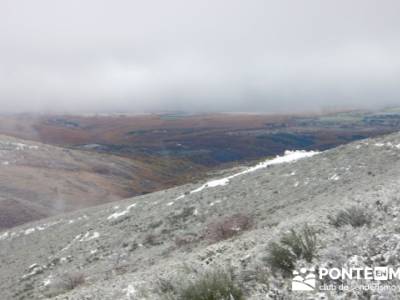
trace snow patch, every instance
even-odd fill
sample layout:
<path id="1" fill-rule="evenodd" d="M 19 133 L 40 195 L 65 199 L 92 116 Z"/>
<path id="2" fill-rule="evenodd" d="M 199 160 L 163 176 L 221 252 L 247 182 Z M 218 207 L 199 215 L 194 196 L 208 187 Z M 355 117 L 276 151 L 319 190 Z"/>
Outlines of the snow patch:
<path id="1" fill-rule="evenodd" d="M 9 236 L 9 232 L 5 232 L 1 234 L 0 237 L 0 241 L 3 240 L 7 239 Z"/>
<path id="2" fill-rule="evenodd" d="M 329 179 L 330 180 L 336 181 L 340 179 L 340 178 L 337 174 L 333 174 Z"/>
<path id="3" fill-rule="evenodd" d="M 31 265 L 28 267 L 28 270 L 30 271 L 35 268 L 39 266 L 39 265 L 35 263 Z"/>
<path id="4" fill-rule="evenodd" d="M 49 275 L 45 280 L 44 278 L 43 285 L 45 287 L 49 286 L 52 282 L 53 280 L 53 275 Z"/>
<path id="5" fill-rule="evenodd" d="M 126 297 L 127 295 L 128 299 L 130 299 L 136 295 L 136 290 L 133 285 L 128 285 L 128 287 L 122 290 L 125 292 L 126 292 Z"/>
<path id="6" fill-rule="evenodd" d="M 384 143 L 375 143 L 374 146 L 378 147 L 382 147 L 386 146 L 386 147 L 390 148 L 394 149 L 392 148 L 400 149 L 400 144 L 395 145 L 391 142 L 386 142 L 386 144 Z"/>
<path id="7" fill-rule="evenodd" d="M 300 150 L 302 151 L 285 151 L 285 154 L 282 156 L 278 156 L 273 159 L 269 159 L 243 171 L 229 176 L 221 179 L 212 180 L 193 190 L 189 194 L 197 193 L 205 189 L 210 188 L 227 185 L 233 178 L 253 172 L 267 167 L 273 165 L 293 162 L 303 158 L 311 157 L 320 153 L 317 151 L 306 151 Z M 176 200 L 186 197 L 184 195 L 180 195 Z"/>
<path id="8" fill-rule="evenodd" d="M 296 175 L 296 171 L 292 171 L 292 172 L 288 174 L 284 174 L 283 176 L 286 177 L 290 177 Z"/>
<path id="9" fill-rule="evenodd" d="M 100 237 L 100 234 L 99 233 L 95 231 L 95 233 L 94 231 L 92 235 L 91 232 L 87 232 L 79 241 L 82 242 L 86 242 L 91 240 L 96 239 Z"/>
<path id="10" fill-rule="evenodd" d="M 32 264 L 28 269 L 29 273 L 25 274 L 20 278 L 23 279 L 23 280 L 31 277 L 41 272 L 46 268 L 41 266 L 40 266 L 37 264 Z"/>
<path id="11" fill-rule="evenodd" d="M 15 142 L 8 142 L 1 141 L 3 142 L 0 142 L 2 144 L 5 146 L 11 147 L 10 146 L 14 148 L 14 150 L 19 151 L 28 149 L 29 150 L 38 150 L 39 148 L 39 146 L 35 145 L 28 145 L 23 143 Z"/>
<path id="12" fill-rule="evenodd" d="M 68 250 L 75 241 L 81 238 L 82 235 L 81 234 L 77 235 L 69 244 L 62 249 L 61 249 L 60 253 L 61 252 Z"/>
<path id="13" fill-rule="evenodd" d="M 36 231 L 43 231 L 61 222 L 62 221 L 58 221 L 56 222 L 48 223 L 36 226 L 36 227 L 29 228 L 22 231 L 17 234 L 13 233 L 13 236 L 10 237 L 16 236 L 18 237 L 21 235 L 29 235 L 35 232 Z"/>
<path id="14" fill-rule="evenodd" d="M 62 264 L 68 261 L 67 257 L 61 257 L 60 260 L 61 265 Z"/>
<path id="15" fill-rule="evenodd" d="M 78 221 L 89 219 L 87 215 L 86 214 L 84 215 L 79 217 L 75 219 L 72 219 L 68 220 L 68 224 L 72 224 Z"/>
<path id="16" fill-rule="evenodd" d="M 136 203 L 129 205 L 125 210 L 118 212 L 116 212 L 107 217 L 107 220 L 111 220 L 116 219 L 129 213 L 131 209 L 137 205 L 137 203 Z"/>
<path id="17" fill-rule="evenodd" d="M 28 228 L 30 229 L 26 229 L 24 233 L 26 235 L 28 235 L 34 232 L 35 232 L 36 229 L 34 228 Z"/>
<path id="18" fill-rule="evenodd" d="M 210 203 L 209 206 L 214 206 L 216 204 L 220 203 L 221 201 L 222 200 L 217 200 L 215 201 Z"/>

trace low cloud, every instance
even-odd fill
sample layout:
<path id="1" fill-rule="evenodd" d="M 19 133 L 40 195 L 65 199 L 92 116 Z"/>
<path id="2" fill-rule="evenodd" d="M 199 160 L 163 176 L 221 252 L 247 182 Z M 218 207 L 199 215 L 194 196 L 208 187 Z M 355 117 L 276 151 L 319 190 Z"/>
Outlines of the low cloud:
<path id="1" fill-rule="evenodd" d="M 365 107 L 400 104 L 400 50 L 399 32 L 400 20 L 397 15 L 400 5 L 399 1 L 343 0 L 325 2 L 314 0 L 288 1 L 241 1 L 237 0 L 193 1 L 174 0 L 168 1 L 98 1 L 6 0 L 0 3 L 0 112 L 45 111 L 67 111 L 74 112 L 186 110 L 191 111 L 253 111 L 280 112 L 339 107 Z"/>

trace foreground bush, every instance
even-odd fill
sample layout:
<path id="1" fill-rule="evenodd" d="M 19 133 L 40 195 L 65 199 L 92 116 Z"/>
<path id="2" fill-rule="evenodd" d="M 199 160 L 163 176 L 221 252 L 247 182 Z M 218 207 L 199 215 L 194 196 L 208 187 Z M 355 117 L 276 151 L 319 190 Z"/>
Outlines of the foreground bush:
<path id="1" fill-rule="evenodd" d="M 350 225 L 353 227 L 360 227 L 366 225 L 370 225 L 371 221 L 371 217 L 363 207 L 358 206 L 354 206 L 340 211 L 334 216 L 328 216 L 328 217 L 330 224 L 336 227 L 342 227 L 340 226 Z"/>
<path id="2" fill-rule="evenodd" d="M 275 242 L 271 242 L 268 249 L 269 253 L 266 259 L 270 266 L 274 270 L 280 270 L 285 277 L 291 275 L 293 270 L 295 266 L 296 256 L 293 252 L 280 244 Z"/>
<path id="3" fill-rule="evenodd" d="M 315 230 L 306 225 L 297 233 L 293 228 L 288 234 L 284 235 L 281 239 L 281 243 L 286 246 L 295 254 L 298 259 L 302 258 L 306 260 L 306 261 L 310 263 L 314 257 L 316 250 L 317 242 L 317 238 Z"/>
<path id="4" fill-rule="evenodd" d="M 298 231 L 292 230 L 288 233 L 282 236 L 279 243 L 275 242 L 270 243 L 268 249 L 269 253 L 266 259 L 272 269 L 279 270 L 286 276 L 291 275 L 292 272 L 295 266 L 296 260 L 303 259 L 310 263 L 311 263 L 316 254 L 317 244 L 317 235 L 315 230 L 307 225 L 306 225 Z"/>
<path id="5" fill-rule="evenodd" d="M 245 300 L 244 295 L 240 287 L 233 280 L 231 272 L 220 270 L 212 271 L 201 275 L 194 280 L 179 288 L 175 288 L 168 284 L 163 283 L 160 289 L 165 299 L 172 300 L 172 299 L 177 300 Z"/>

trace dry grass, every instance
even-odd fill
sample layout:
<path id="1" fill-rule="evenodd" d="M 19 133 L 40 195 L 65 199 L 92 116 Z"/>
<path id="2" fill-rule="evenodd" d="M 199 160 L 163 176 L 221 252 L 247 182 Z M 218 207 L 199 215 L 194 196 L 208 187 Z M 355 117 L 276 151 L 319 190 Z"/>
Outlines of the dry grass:
<path id="1" fill-rule="evenodd" d="M 45 293 L 47 297 L 52 297 L 65 293 L 78 287 L 79 286 L 84 284 L 86 279 L 84 274 L 80 272 L 69 272 L 61 275 L 57 278 L 49 285 L 48 289 Z"/>
<path id="2" fill-rule="evenodd" d="M 212 242 L 216 242 L 228 239 L 240 234 L 244 231 L 249 230 L 253 226 L 253 222 L 251 218 L 247 215 L 243 214 L 237 214 L 230 216 L 209 224 L 206 229 L 205 234 L 205 239 L 206 239 Z"/>
<path id="3" fill-rule="evenodd" d="M 371 216 L 364 207 L 357 206 L 353 206 L 351 207 L 340 211 L 334 216 L 328 216 L 330 224 L 336 227 L 342 227 L 340 226 L 350 225 L 353 227 L 360 227 L 366 225 L 370 225 L 371 221 Z"/>

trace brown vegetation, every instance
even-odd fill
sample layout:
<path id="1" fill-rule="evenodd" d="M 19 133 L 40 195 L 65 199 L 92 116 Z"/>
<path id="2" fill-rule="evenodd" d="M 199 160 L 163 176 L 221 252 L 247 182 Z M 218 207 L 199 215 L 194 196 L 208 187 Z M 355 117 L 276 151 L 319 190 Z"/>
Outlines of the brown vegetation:
<path id="1" fill-rule="evenodd" d="M 230 238 L 240 234 L 244 231 L 249 229 L 253 226 L 253 222 L 251 217 L 247 215 L 243 214 L 236 214 L 228 217 L 224 217 L 217 221 L 210 223 L 207 227 L 205 233 L 205 239 L 212 242 L 216 242 Z"/>

